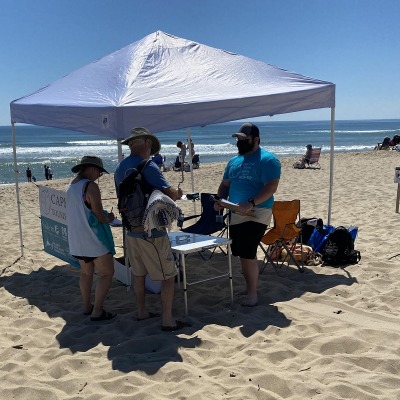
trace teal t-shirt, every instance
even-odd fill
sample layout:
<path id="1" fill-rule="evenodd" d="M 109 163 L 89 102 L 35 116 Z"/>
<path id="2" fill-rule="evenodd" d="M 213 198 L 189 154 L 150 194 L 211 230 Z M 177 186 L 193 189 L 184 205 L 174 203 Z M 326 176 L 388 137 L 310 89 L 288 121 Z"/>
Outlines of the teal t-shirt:
<path id="1" fill-rule="evenodd" d="M 223 179 L 230 179 L 229 199 L 231 202 L 238 203 L 242 201 L 246 201 L 250 198 L 255 197 L 265 184 L 274 179 L 280 179 L 281 165 L 279 160 L 272 153 L 260 148 L 253 153 L 246 155 L 239 155 L 232 158 L 228 163 L 224 173 Z M 275 198 L 272 196 L 261 204 L 256 207 L 271 208 Z"/>

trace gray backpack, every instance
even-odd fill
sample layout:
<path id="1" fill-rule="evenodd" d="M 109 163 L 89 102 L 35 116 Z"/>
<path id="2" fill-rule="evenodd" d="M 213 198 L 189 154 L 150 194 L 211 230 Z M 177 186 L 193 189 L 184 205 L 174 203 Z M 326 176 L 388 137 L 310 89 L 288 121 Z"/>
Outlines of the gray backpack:
<path id="1" fill-rule="evenodd" d="M 328 236 L 327 241 L 323 255 L 323 260 L 325 264 L 333 266 L 346 265 L 351 264 L 355 264 L 359 262 L 361 258 L 360 252 L 354 249 L 354 242 L 352 237 L 348 229 L 342 226 L 339 226 L 332 231 Z"/>
<path id="2" fill-rule="evenodd" d="M 143 232 L 143 220 L 146 207 L 150 196 L 154 188 L 144 179 L 142 172 L 150 160 L 143 160 L 137 167 L 129 170 L 129 173 L 118 186 L 118 207 L 122 220 L 123 225 L 129 232 Z"/>

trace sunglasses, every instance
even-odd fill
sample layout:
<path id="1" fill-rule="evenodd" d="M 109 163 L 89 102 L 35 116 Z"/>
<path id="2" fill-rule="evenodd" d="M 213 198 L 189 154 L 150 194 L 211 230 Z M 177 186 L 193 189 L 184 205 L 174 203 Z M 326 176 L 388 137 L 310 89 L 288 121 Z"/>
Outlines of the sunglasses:
<path id="1" fill-rule="evenodd" d="M 143 138 L 138 138 L 136 139 L 132 139 L 129 143 L 129 145 L 134 144 L 141 144 L 145 142 L 147 140 Z"/>

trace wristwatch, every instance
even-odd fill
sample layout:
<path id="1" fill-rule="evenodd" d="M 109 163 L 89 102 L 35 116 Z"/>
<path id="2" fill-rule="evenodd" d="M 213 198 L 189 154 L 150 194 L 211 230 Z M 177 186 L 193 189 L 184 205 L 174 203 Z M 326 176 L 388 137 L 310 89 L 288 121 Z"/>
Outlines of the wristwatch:
<path id="1" fill-rule="evenodd" d="M 250 198 L 249 197 L 248 202 L 252 204 L 253 207 L 257 206 L 256 205 L 254 201 L 254 198 Z"/>

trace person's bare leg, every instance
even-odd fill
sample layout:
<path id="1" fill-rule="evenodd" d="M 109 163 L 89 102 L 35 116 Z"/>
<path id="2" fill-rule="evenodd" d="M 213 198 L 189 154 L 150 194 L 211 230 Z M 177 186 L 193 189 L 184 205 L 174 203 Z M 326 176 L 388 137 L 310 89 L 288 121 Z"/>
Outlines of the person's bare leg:
<path id="1" fill-rule="evenodd" d="M 243 305 L 248 306 L 253 306 L 258 303 L 257 290 L 259 271 L 257 259 L 250 259 L 240 258 L 243 273 L 246 283 L 247 299 L 243 303 Z"/>
<path id="2" fill-rule="evenodd" d="M 90 312 L 92 309 L 91 296 L 92 282 L 93 284 L 94 262 L 86 263 L 79 259 L 80 269 L 80 278 L 79 283 L 81 294 L 83 305 L 83 312 L 86 313 Z"/>
<path id="3" fill-rule="evenodd" d="M 112 284 L 112 280 L 114 272 L 114 267 L 112 254 L 108 253 L 95 259 L 94 264 L 98 272 L 99 276 L 96 284 L 95 295 L 95 299 L 94 308 L 92 313 L 92 317 L 98 317 L 102 314 L 103 310 L 103 306 L 105 299 Z"/>
<path id="4" fill-rule="evenodd" d="M 137 308 L 138 311 L 137 318 L 142 319 L 148 318 L 149 315 L 146 309 L 145 302 L 145 276 L 134 276 L 134 283 L 133 283 L 136 300 Z"/>
<path id="5" fill-rule="evenodd" d="M 167 280 L 161 282 L 161 290 L 162 312 L 162 326 L 176 326 L 176 321 L 172 315 L 172 308 L 174 295 L 175 281 L 175 276 Z"/>

